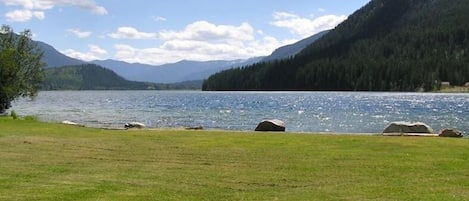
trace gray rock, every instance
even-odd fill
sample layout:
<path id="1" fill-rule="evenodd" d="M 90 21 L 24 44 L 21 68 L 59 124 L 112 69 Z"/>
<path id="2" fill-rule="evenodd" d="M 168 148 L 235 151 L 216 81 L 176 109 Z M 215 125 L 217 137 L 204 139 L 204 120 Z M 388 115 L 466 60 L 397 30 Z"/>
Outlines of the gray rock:
<path id="1" fill-rule="evenodd" d="M 390 124 L 389 124 L 385 130 L 384 129 L 383 133 L 425 133 L 429 134 L 434 133 L 434 130 L 428 125 L 424 123 L 420 122 L 394 122 Z"/>
<path id="2" fill-rule="evenodd" d="M 462 132 L 462 131 L 455 129 L 444 129 L 441 131 L 440 132 L 439 136 L 442 137 L 464 137 L 463 133 Z"/>
<path id="3" fill-rule="evenodd" d="M 69 125 L 74 126 L 84 127 L 84 125 L 78 124 L 78 123 L 66 120 L 64 121 L 62 121 L 61 124 Z"/>
<path id="4" fill-rule="evenodd" d="M 256 131 L 263 131 L 267 132 L 271 131 L 278 132 L 285 132 L 286 128 L 285 129 L 285 124 L 283 121 L 276 119 L 272 119 L 274 120 L 265 120 L 258 124 L 258 125 L 255 130 Z"/>
<path id="5" fill-rule="evenodd" d="M 205 129 L 201 126 L 197 126 L 193 127 L 186 127 L 185 130 L 201 130 Z"/>
<path id="6" fill-rule="evenodd" d="M 137 122 L 129 122 L 131 123 L 126 123 L 124 126 L 124 128 L 129 129 L 133 128 L 142 129 L 146 127 L 145 124 Z"/>

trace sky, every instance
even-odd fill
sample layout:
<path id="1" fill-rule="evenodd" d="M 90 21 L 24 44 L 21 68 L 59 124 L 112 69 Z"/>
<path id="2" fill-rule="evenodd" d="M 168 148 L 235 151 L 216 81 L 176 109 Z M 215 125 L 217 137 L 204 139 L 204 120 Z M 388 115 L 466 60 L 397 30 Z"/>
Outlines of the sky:
<path id="1" fill-rule="evenodd" d="M 48 43 L 67 56 L 87 61 L 112 59 L 135 63 L 158 65 L 186 60 L 200 61 L 245 59 L 258 56 L 266 56 L 279 47 L 296 42 L 324 30 L 331 29 L 346 20 L 348 16 L 369 2 L 371 0 L 226 0 L 222 1 L 212 0 L 139 0 L 126 1 L 109 0 L 0 0 L 0 17 L 2 24 L 9 25 L 16 33 L 28 29 L 32 31 L 34 40 Z"/>

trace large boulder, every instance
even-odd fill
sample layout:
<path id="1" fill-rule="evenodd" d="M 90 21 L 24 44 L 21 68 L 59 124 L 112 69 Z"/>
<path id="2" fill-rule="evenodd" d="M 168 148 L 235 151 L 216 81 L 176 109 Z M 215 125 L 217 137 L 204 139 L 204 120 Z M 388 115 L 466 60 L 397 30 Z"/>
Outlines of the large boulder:
<path id="1" fill-rule="evenodd" d="M 442 131 L 441 129 L 439 136 L 442 137 L 464 137 L 463 133 L 462 132 L 462 131 L 455 129 L 443 129 Z"/>
<path id="2" fill-rule="evenodd" d="M 138 129 L 142 129 L 146 127 L 145 124 L 137 122 L 129 122 L 131 123 L 126 123 L 124 126 L 125 129 L 130 129 L 134 128 Z"/>
<path id="3" fill-rule="evenodd" d="M 383 132 L 384 133 L 422 133 L 429 134 L 434 133 L 434 130 L 428 125 L 424 123 L 420 122 L 393 122 L 387 126 Z"/>
<path id="4" fill-rule="evenodd" d="M 265 120 L 259 123 L 257 127 L 256 126 L 255 131 L 260 131 L 271 132 L 269 131 L 278 132 L 285 132 L 286 128 L 285 129 L 285 124 L 283 121 L 276 119 L 272 119 L 274 120 Z"/>

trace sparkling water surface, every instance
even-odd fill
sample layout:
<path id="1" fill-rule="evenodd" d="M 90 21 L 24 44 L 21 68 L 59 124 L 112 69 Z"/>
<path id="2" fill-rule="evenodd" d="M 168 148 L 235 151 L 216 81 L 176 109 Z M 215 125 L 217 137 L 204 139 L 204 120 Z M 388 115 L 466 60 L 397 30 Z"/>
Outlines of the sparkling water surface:
<path id="1" fill-rule="evenodd" d="M 268 119 L 279 119 L 285 122 L 288 132 L 323 132 L 346 133 L 381 133 L 390 122 L 399 121 L 420 121 L 428 124 L 436 131 L 445 128 L 456 128 L 469 133 L 469 94 L 411 93 L 379 93 L 357 92 L 212 92 L 190 91 L 41 91 L 34 101 L 23 99 L 14 102 L 11 109 L 20 115 L 33 115 L 44 121 L 59 122 L 66 120 L 76 122 L 91 127 L 123 128 L 124 124 L 130 122 L 141 122 L 152 128 L 164 128 L 201 126 L 207 129 L 219 129 L 248 131 L 254 129 L 261 120 Z"/>

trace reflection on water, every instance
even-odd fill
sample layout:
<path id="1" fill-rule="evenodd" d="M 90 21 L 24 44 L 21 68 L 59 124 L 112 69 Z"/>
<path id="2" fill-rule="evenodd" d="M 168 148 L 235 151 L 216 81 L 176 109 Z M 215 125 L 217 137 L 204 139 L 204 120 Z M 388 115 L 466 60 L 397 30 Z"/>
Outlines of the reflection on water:
<path id="1" fill-rule="evenodd" d="M 469 94 L 398 93 L 325 92 L 211 92 L 189 91 L 42 91 L 34 101 L 22 100 L 14 102 L 12 110 L 16 111 L 19 115 L 34 115 L 45 121 L 58 122 L 65 120 L 73 121 L 92 127 L 107 127 L 122 128 L 125 123 L 133 121 L 141 122 L 150 127 L 183 127 L 202 126 L 208 129 L 253 130 L 262 119 L 281 119 L 286 123 L 287 131 L 314 132 L 342 132 L 365 133 L 380 133 L 391 121 L 421 121 L 430 125 L 436 130 L 449 127 L 454 127 L 469 133 Z"/>

